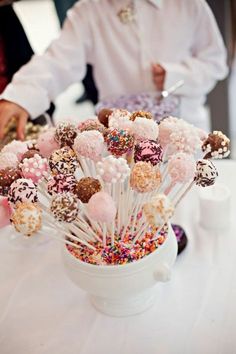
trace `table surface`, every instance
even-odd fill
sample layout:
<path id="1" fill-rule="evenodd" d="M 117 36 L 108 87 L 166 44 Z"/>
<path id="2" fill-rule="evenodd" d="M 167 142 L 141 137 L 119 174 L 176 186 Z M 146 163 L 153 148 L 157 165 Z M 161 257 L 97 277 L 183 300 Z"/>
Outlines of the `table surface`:
<path id="1" fill-rule="evenodd" d="M 36 247 L 21 247 L 10 240 L 11 229 L 5 228 L 0 233 L 0 354 L 7 354 L 144 354 L 200 354 L 236 354 L 236 238 L 235 231 L 236 193 L 235 182 L 236 162 L 230 161 L 217 162 L 220 175 L 219 180 L 228 186 L 232 193 L 231 221 L 229 229 L 225 232 L 204 230 L 199 226 L 198 219 L 199 208 L 196 189 L 189 194 L 177 212 L 176 219 L 186 229 L 189 240 L 188 248 L 178 257 L 174 267 L 171 282 L 160 284 L 155 305 L 143 314 L 127 318 L 112 318 L 101 314 L 92 307 L 85 293 L 74 285 L 66 276 L 61 260 L 60 244 L 53 240 L 49 240 Z"/>

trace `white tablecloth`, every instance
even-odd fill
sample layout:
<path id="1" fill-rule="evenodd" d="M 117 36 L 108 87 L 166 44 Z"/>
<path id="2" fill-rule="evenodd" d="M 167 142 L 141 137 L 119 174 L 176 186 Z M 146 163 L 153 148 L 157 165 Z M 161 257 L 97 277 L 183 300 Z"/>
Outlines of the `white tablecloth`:
<path id="1" fill-rule="evenodd" d="M 7 228 L 0 231 L 0 354 L 146 354 L 231 354 L 236 353 L 236 235 L 235 230 L 236 194 L 235 181 L 236 163 L 228 161 L 217 163 L 221 175 L 219 179 L 232 189 L 232 220 L 230 228 L 227 232 L 211 232 L 201 229 L 198 224 L 198 205 L 195 191 L 184 201 L 177 213 L 177 219 L 186 229 L 189 239 L 188 247 L 178 258 L 174 267 L 171 282 L 160 285 L 156 305 L 143 314 L 128 318 L 113 318 L 100 314 L 91 306 L 85 293 L 70 282 L 66 275 L 61 262 L 60 251 L 61 246 L 53 239 L 37 247 L 26 248 L 20 247 L 9 241 L 10 230 Z"/>

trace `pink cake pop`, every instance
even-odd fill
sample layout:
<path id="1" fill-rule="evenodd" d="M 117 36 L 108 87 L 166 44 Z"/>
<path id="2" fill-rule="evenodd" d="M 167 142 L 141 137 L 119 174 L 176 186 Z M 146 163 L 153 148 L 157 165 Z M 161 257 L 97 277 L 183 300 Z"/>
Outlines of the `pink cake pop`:
<path id="1" fill-rule="evenodd" d="M 116 156 L 118 157 L 123 155 L 132 150 L 134 144 L 134 140 L 133 136 L 129 134 L 126 130 L 121 130 L 110 128 L 107 132 L 105 139 L 107 145 L 108 151 L 110 151 L 112 155 Z"/>
<path id="2" fill-rule="evenodd" d="M 103 136 L 100 132 L 93 130 L 89 131 L 85 131 L 81 133 L 79 133 L 75 139 L 74 143 L 73 148 L 79 158 L 80 156 L 91 159 L 91 160 L 98 161 L 101 157 L 102 153 L 104 149 L 104 140 Z"/>
<path id="3" fill-rule="evenodd" d="M 28 150 L 27 143 L 25 142 L 14 140 L 2 148 L 1 153 L 12 153 L 16 155 L 19 161 L 21 161 L 22 157 Z"/>
<path id="4" fill-rule="evenodd" d="M 137 117 L 134 121 L 131 127 L 131 131 L 133 134 L 136 140 L 144 140 L 146 139 L 157 140 L 158 136 L 159 130 L 157 123 L 153 120 L 139 117 Z"/>
<path id="5" fill-rule="evenodd" d="M 49 158 L 52 153 L 53 152 L 61 147 L 59 145 L 56 141 L 55 138 L 55 128 L 50 128 L 50 129 L 40 135 L 37 142 L 37 146 L 41 155 L 46 158 Z"/>
<path id="6" fill-rule="evenodd" d="M 90 199 L 88 203 L 88 213 L 92 220 L 104 223 L 110 223 L 114 221 L 116 214 L 116 206 L 114 201 L 110 195 L 108 193 L 104 192 L 98 192 L 93 195 Z"/>
<path id="7" fill-rule="evenodd" d="M 42 179 L 47 176 L 48 167 L 47 158 L 43 158 L 39 155 L 37 154 L 33 157 L 26 159 L 23 160 L 23 161 L 19 166 L 22 172 L 22 176 L 28 179 L 30 179 L 36 184 Z"/>
<path id="8" fill-rule="evenodd" d="M 111 128 L 121 130 L 125 130 L 130 131 L 133 123 L 130 119 L 131 115 L 127 110 L 119 109 L 114 109 L 110 116 L 109 117 L 109 128 Z"/>
<path id="9" fill-rule="evenodd" d="M 17 167 L 19 162 L 18 163 L 18 159 L 16 155 L 16 154 L 9 152 L 5 152 L 7 153 L 1 153 L 0 156 L 0 169 L 12 168 L 16 168 Z"/>
<path id="10" fill-rule="evenodd" d="M 176 124 L 178 124 L 180 120 L 178 118 L 170 116 L 162 120 L 159 125 L 159 141 L 162 147 L 164 148 L 168 147 L 167 146 L 170 142 L 170 136 L 176 129 Z"/>
<path id="11" fill-rule="evenodd" d="M 116 158 L 111 155 L 109 155 L 97 163 L 97 167 L 98 173 L 106 183 L 111 183 L 124 182 L 127 177 L 128 177 L 130 173 L 130 169 L 127 162 L 124 158 Z"/>
<path id="12" fill-rule="evenodd" d="M 62 193 L 66 192 L 75 193 L 76 189 L 77 182 L 76 179 L 73 174 L 60 174 L 53 176 L 48 182 L 47 189 L 48 187 L 48 192 L 50 195 L 55 194 Z"/>
<path id="13" fill-rule="evenodd" d="M 30 179 L 20 178 L 22 179 L 18 179 L 12 183 L 9 191 L 8 198 L 9 202 L 13 204 L 14 206 L 24 202 L 35 203 L 38 201 L 38 196 L 36 187 L 34 183 Z"/>
<path id="14" fill-rule="evenodd" d="M 134 154 L 134 161 L 137 162 L 141 161 L 148 162 L 149 162 L 154 166 L 161 162 L 162 160 L 163 154 L 163 150 L 161 146 L 154 140 L 144 140 L 139 142 L 135 145 Z"/>
<path id="15" fill-rule="evenodd" d="M 81 132 L 85 131 L 96 130 L 103 134 L 104 133 L 106 129 L 103 124 L 101 124 L 98 120 L 96 116 L 95 118 L 91 118 L 84 121 L 80 123 L 79 122 L 78 129 Z"/>
<path id="16" fill-rule="evenodd" d="M 10 224 L 10 219 L 12 212 L 12 210 L 8 202 L 8 199 L 5 197 L 0 197 L 0 229 Z"/>

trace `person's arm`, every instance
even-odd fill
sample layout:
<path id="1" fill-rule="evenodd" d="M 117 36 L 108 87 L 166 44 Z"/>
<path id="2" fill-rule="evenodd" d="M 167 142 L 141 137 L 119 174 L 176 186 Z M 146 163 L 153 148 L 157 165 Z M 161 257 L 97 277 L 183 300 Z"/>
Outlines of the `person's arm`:
<path id="1" fill-rule="evenodd" d="M 21 69 L 18 73 L 14 75 L 12 83 L 8 85 L 6 89 L 0 97 L 0 134 L 0 139 L 3 135 L 3 129 L 8 121 L 14 114 L 17 118 L 26 112 L 33 119 L 41 114 L 49 108 L 51 101 L 54 101 L 58 94 L 64 90 L 71 84 L 79 81 L 84 77 L 86 66 L 87 57 L 90 50 L 90 42 L 89 23 L 85 12 L 87 3 L 78 4 L 70 12 L 59 38 L 53 42 L 43 56 L 34 56 L 30 62 Z M 9 102 L 14 102 L 15 109 L 9 107 Z M 15 110 L 18 105 L 19 110 Z M 7 112 L 7 107 L 9 114 Z"/>
<path id="2" fill-rule="evenodd" d="M 194 41 L 192 49 L 192 56 L 178 63 L 164 62 L 158 63 L 165 69 L 165 80 L 164 89 L 167 89 L 178 81 L 183 79 L 185 83 L 184 86 L 178 89 L 178 94 L 192 97 L 209 93 L 214 87 L 217 81 L 225 78 L 228 72 L 226 61 L 226 52 L 223 41 L 214 17 L 207 3 L 203 0 L 195 0 L 193 6 L 195 7 L 194 12 L 195 16 L 191 19 L 196 22 L 195 28 Z"/>

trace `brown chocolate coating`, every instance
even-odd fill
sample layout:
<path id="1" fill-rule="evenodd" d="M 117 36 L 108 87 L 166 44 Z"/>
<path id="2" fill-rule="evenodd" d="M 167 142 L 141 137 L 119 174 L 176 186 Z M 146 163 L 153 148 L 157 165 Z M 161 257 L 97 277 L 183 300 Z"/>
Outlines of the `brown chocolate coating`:
<path id="1" fill-rule="evenodd" d="M 61 123 L 57 126 L 55 134 L 55 141 L 59 143 L 60 147 L 64 147 L 67 146 L 72 147 L 74 143 L 74 141 L 77 135 L 77 132 L 76 128 L 73 124 L 64 122 L 62 123 Z"/>
<path id="2" fill-rule="evenodd" d="M 39 151 L 34 149 L 32 149 L 28 150 L 25 154 L 23 154 L 21 161 L 25 160 L 23 159 L 28 159 L 33 157 L 37 154 L 41 156 L 39 153 Z"/>
<path id="3" fill-rule="evenodd" d="M 135 121 L 135 120 L 137 117 L 149 119 L 153 119 L 153 117 L 151 113 L 150 112 L 142 111 L 135 111 L 137 112 L 133 112 L 130 118 L 130 120 Z"/>
<path id="4" fill-rule="evenodd" d="M 213 133 L 209 134 L 207 139 L 204 142 L 202 146 L 202 150 L 206 155 L 203 157 L 206 159 L 214 158 L 216 159 L 223 158 L 227 157 L 230 153 L 230 141 L 222 132 L 218 131 L 214 131 Z"/>
<path id="5" fill-rule="evenodd" d="M 7 196 L 11 185 L 14 181 L 22 177 L 19 169 L 9 168 L 5 168 L 7 169 L 0 170 L 0 195 L 5 196 Z"/>
<path id="6" fill-rule="evenodd" d="M 102 125 L 103 124 L 107 129 L 109 125 L 109 117 L 113 111 L 113 110 L 105 108 L 101 110 L 98 114 L 98 119 Z"/>
<path id="7" fill-rule="evenodd" d="M 77 184 L 76 191 L 76 193 L 79 199 L 84 203 L 88 203 L 91 197 L 96 193 L 100 191 L 101 191 L 102 188 L 100 183 L 99 180 L 91 177 L 84 177 L 86 178 L 81 178 Z"/>

